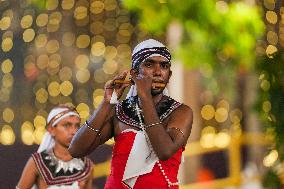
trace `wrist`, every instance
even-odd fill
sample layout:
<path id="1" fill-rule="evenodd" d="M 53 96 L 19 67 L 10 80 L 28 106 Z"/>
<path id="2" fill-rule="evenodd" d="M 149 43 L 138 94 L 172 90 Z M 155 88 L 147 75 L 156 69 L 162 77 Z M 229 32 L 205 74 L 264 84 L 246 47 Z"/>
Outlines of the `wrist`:
<path id="1" fill-rule="evenodd" d="M 145 93 L 143 93 L 139 95 L 138 95 L 141 100 L 146 100 L 146 101 L 150 99 L 152 99 L 152 95 L 151 92 L 147 93 L 146 91 Z"/>

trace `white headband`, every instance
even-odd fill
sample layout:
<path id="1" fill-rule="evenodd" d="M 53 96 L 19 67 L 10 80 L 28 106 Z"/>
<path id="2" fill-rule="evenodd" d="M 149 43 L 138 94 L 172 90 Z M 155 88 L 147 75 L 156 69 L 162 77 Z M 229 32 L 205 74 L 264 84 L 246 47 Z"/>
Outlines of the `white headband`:
<path id="1" fill-rule="evenodd" d="M 52 128 L 53 127 L 63 119 L 69 116 L 78 116 L 76 117 L 80 118 L 79 114 L 77 112 L 73 111 L 68 108 L 64 107 L 57 107 L 53 109 L 52 109 L 47 118 L 47 124 L 51 124 Z"/>
<path id="2" fill-rule="evenodd" d="M 47 118 L 47 124 L 53 127 L 58 123 L 65 118 L 69 116 L 75 116 L 79 118 L 80 118 L 79 114 L 77 112 L 65 107 L 57 107 L 53 109 L 52 109 L 49 114 Z M 47 131 L 44 136 L 40 145 L 37 151 L 39 153 L 43 151 L 52 149 L 55 143 L 54 139 L 48 131 Z"/>
<path id="3" fill-rule="evenodd" d="M 169 61 L 170 64 L 171 59 L 171 55 L 169 51 L 165 45 L 158 41 L 153 39 L 149 39 L 139 43 L 134 49 L 132 53 L 132 63 L 131 68 L 134 69 L 135 69 L 143 62 L 148 58 L 155 56 L 159 56 L 163 57 Z"/>

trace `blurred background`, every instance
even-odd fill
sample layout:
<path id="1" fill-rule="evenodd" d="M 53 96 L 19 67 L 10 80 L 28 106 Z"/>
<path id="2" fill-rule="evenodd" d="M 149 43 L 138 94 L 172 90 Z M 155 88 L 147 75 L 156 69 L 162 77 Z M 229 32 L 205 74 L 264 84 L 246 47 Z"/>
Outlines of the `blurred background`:
<path id="1" fill-rule="evenodd" d="M 61 103 L 68 103 L 76 106 L 83 123 L 102 100 L 104 83 L 122 71 L 130 68 L 131 50 L 139 42 L 150 37 L 164 42 L 171 50 L 173 57 L 172 65 L 173 75 L 169 84 L 170 96 L 192 107 L 194 114 L 194 122 L 192 132 L 184 154 L 184 162 L 181 167 L 179 175 L 182 189 L 258 189 L 269 188 L 274 189 L 283 188 L 284 178 L 284 115 L 284 56 L 283 52 L 284 42 L 284 2 L 280 0 L 242 0 L 238 1 L 220 0 L 142 0 L 138 1 L 122 0 L 0 0 L 0 123 L 0 189 L 14 188 L 31 153 L 35 152 L 44 135 L 47 115 L 52 107 Z M 113 138 L 90 155 L 95 164 L 93 188 L 101 189 L 110 171 L 110 161 L 113 142 Z"/>

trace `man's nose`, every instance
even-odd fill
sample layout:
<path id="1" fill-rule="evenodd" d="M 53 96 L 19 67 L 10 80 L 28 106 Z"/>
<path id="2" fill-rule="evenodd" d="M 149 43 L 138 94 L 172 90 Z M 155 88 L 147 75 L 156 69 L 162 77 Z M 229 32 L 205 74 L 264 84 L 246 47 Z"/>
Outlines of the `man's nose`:
<path id="1" fill-rule="evenodd" d="M 154 70 L 154 74 L 152 75 L 156 76 L 159 75 L 157 76 L 161 75 L 161 68 L 160 64 L 155 64 Z"/>

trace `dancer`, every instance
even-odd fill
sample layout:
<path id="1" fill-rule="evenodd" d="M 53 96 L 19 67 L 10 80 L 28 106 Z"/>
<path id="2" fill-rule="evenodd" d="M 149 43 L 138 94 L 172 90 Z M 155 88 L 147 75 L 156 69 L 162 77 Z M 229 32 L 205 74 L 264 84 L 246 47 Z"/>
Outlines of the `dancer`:
<path id="1" fill-rule="evenodd" d="M 67 150 L 72 138 L 80 126 L 80 118 L 75 109 L 65 105 L 61 105 L 52 109 L 47 118 L 47 131 L 37 152 L 33 154 L 28 161 L 24 169 L 21 177 L 15 189 L 29 189 L 33 187 L 41 189 L 92 189 L 92 170 L 93 164 L 91 160 L 85 157 L 79 158 L 73 158 Z"/>
<path id="2" fill-rule="evenodd" d="M 131 77 L 131 82 L 124 81 L 127 75 L 126 71 L 116 77 L 110 82 L 105 85 L 105 92 L 103 101 L 98 108 L 78 131 L 74 137 L 69 148 L 70 153 L 74 157 L 82 157 L 91 152 L 112 137 L 116 140 L 113 148 L 111 168 L 111 173 L 106 182 L 105 189 L 121 189 L 125 188 L 144 189 L 163 189 L 168 188 L 177 189 L 179 184 L 177 178 L 181 157 L 186 145 L 191 132 L 193 117 L 191 108 L 183 104 L 176 101 L 168 96 L 166 86 L 172 74 L 171 68 L 171 56 L 169 50 L 161 43 L 153 39 L 149 39 L 138 44 L 134 49 L 132 54 Z M 131 87 L 125 100 L 118 102 L 117 100 L 122 96 L 124 89 L 131 85 Z"/>

